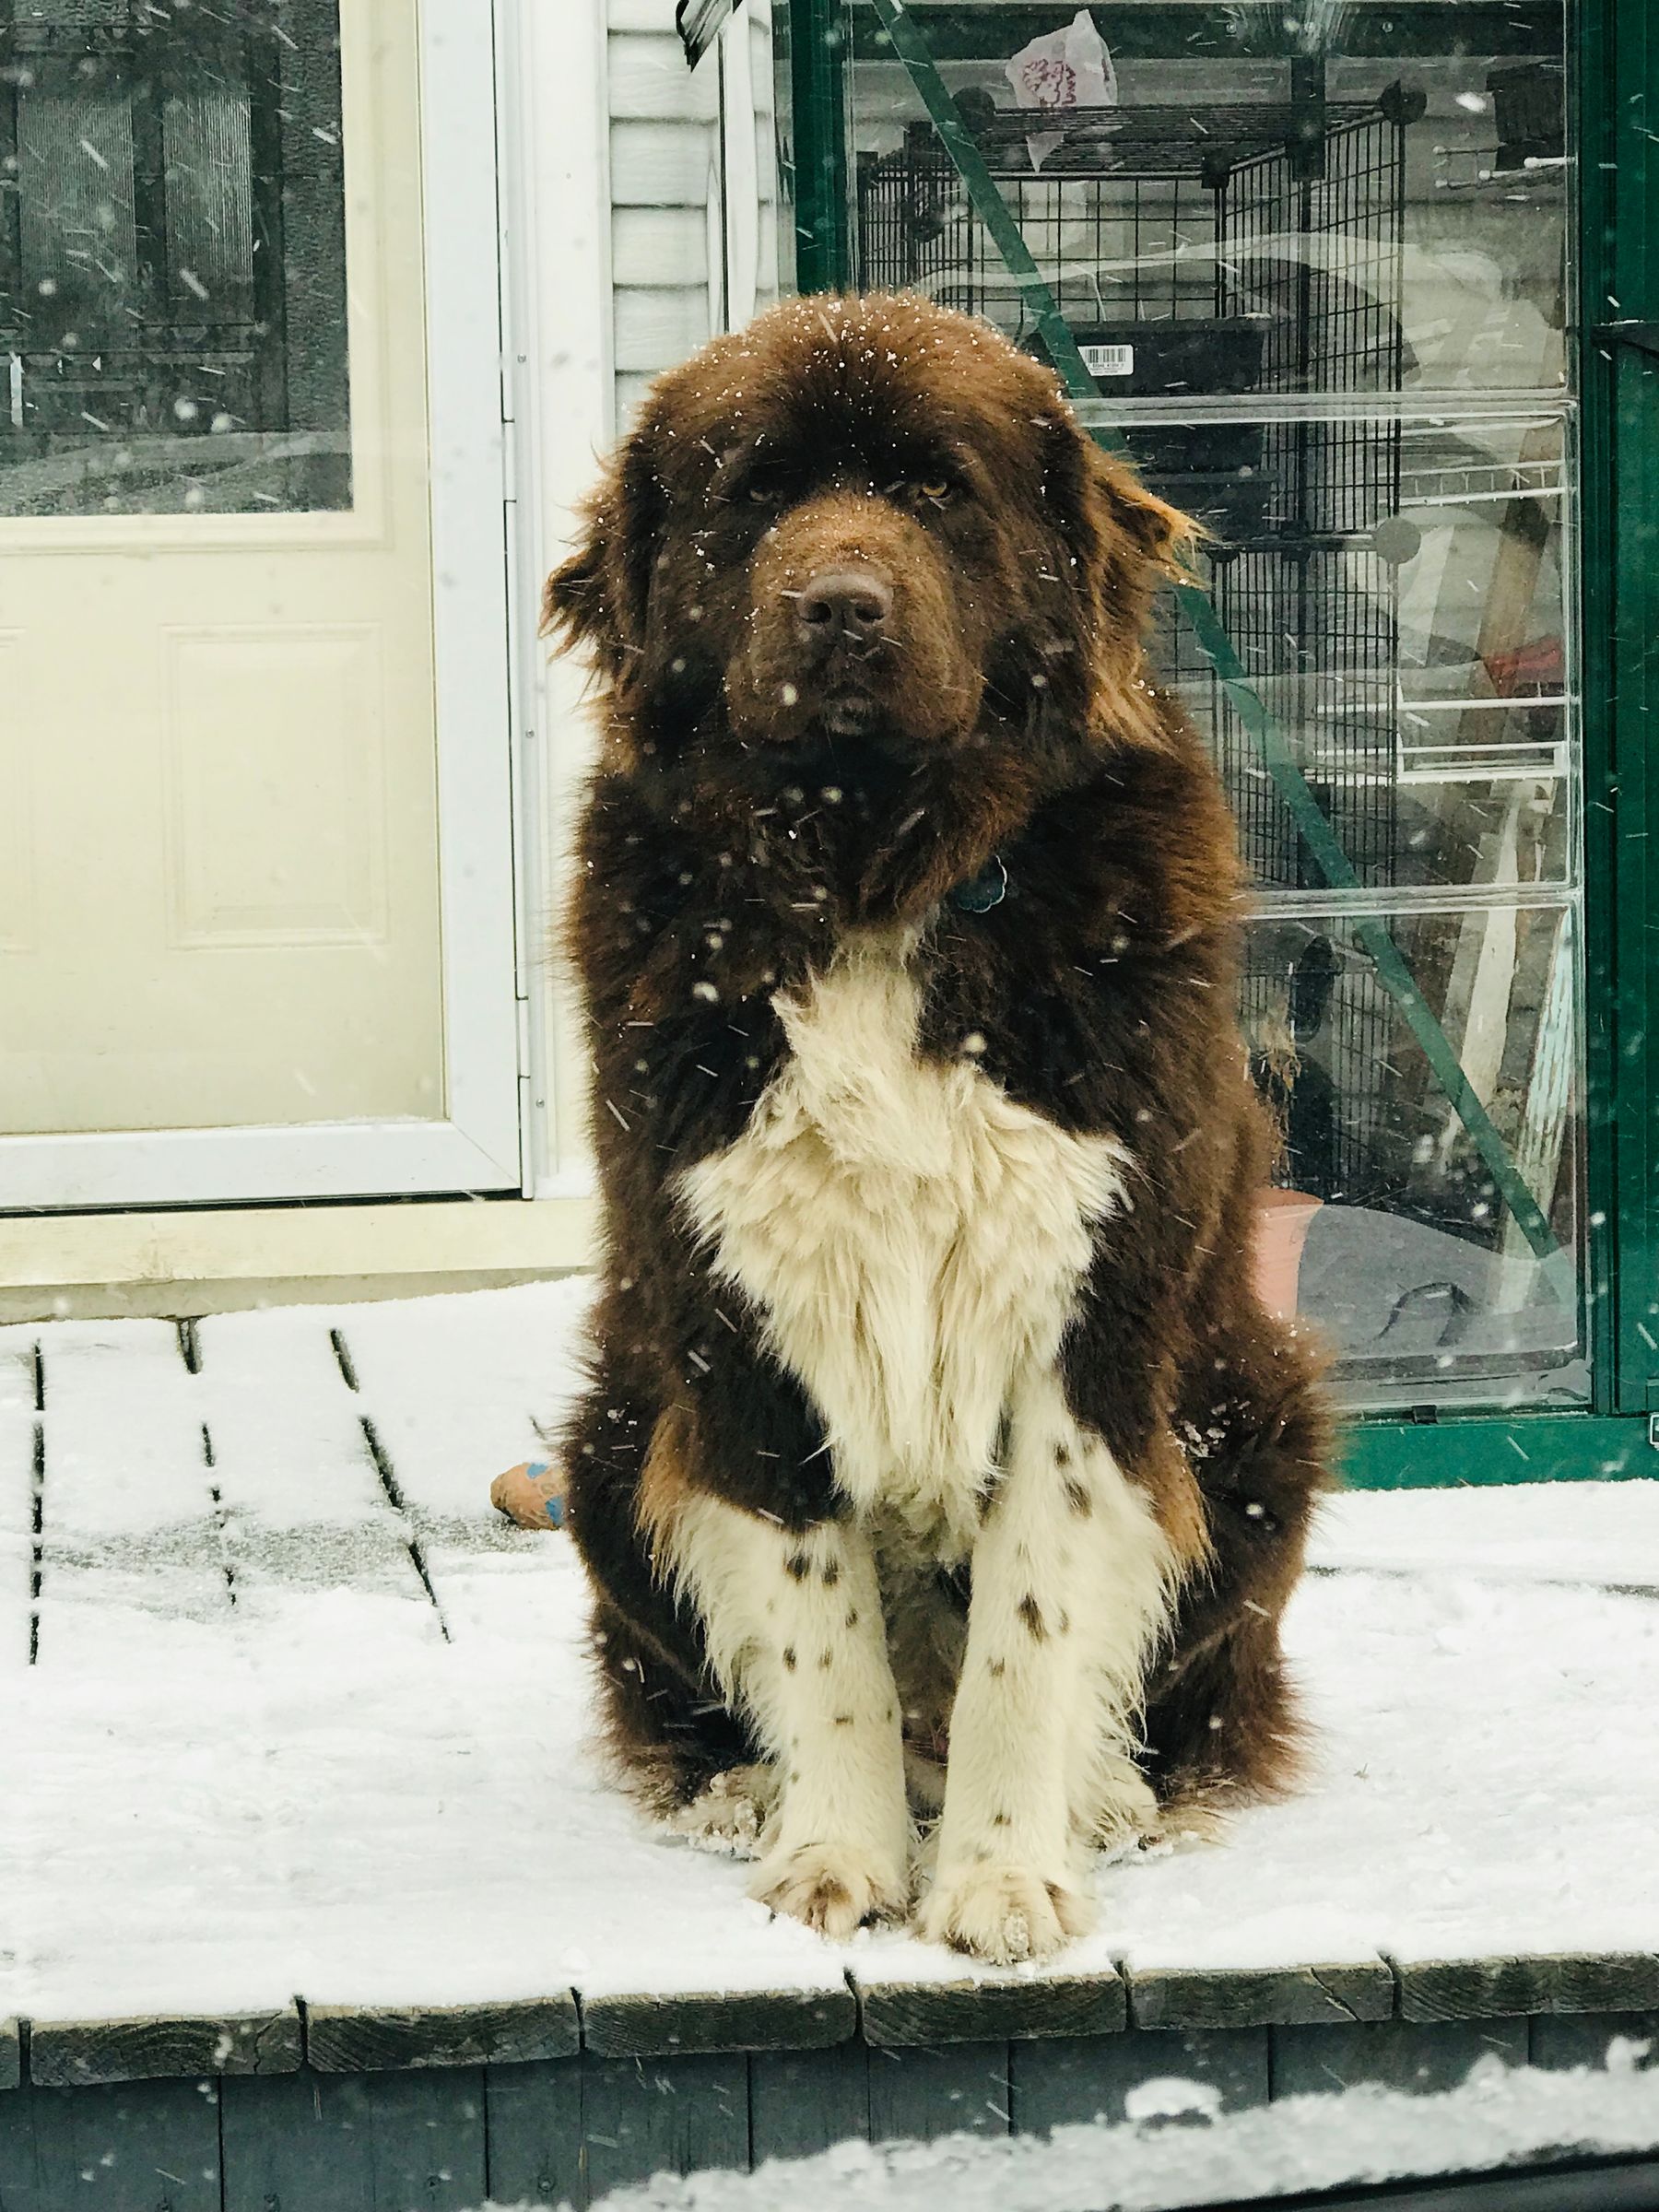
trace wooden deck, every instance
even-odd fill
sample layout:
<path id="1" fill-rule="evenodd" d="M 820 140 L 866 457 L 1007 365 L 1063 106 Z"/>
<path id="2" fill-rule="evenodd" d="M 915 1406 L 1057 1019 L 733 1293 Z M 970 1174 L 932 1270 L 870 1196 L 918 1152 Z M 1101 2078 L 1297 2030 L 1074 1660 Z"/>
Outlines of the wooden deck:
<path id="1" fill-rule="evenodd" d="M 1601 2064 L 1614 2034 L 1659 2041 L 1659 1486 L 1624 1485 L 1619 1498 L 1351 1500 L 1324 1534 L 1294 1638 L 1328 1746 L 1304 1801 L 1247 1818 L 1225 1845 L 1102 1870 L 1100 1929 L 1042 1973 L 990 1973 L 892 1935 L 834 1950 L 744 1901 L 742 1869 L 647 1835 L 586 1759 L 579 1583 L 565 1538 L 508 1530 L 484 1502 L 491 1473 L 534 1453 L 569 1383 L 574 1286 L 385 1307 L 0 1331 L 0 2211 L 458 2212 L 485 2201 L 583 2205 L 656 2171 L 750 2165 L 842 2141 L 1030 2133 L 1124 2110 L 1135 2085 L 1171 2076 L 1212 2084 L 1229 2110 L 1362 2081 L 1447 2088 L 1484 2053 L 1546 2067 Z"/>

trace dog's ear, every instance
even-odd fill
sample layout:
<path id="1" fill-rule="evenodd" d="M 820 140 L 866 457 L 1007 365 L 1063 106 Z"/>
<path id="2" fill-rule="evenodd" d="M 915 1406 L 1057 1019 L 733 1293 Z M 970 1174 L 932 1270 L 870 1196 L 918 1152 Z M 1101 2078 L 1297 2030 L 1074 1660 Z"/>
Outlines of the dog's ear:
<path id="1" fill-rule="evenodd" d="M 1129 535 L 1142 554 L 1165 579 L 1175 582 L 1193 582 L 1192 562 L 1197 547 L 1207 537 L 1202 524 L 1148 491 L 1133 467 L 1105 453 L 1090 439 L 1089 465 L 1098 497 L 1103 500 L 1114 522 Z"/>
<path id="2" fill-rule="evenodd" d="M 1145 680 L 1145 653 L 1157 587 L 1162 582 L 1192 581 L 1186 563 L 1205 534 L 1199 525 L 1147 489 L 1131 465 L 1102 452 L 1067 413 L 1050 421 L 1044 470 L 1044 500 L 1068 551 L 1076 607 L 1092 688 L 1093 714 L 1121 739 L 1159 747 L 1167 741 L 1167 721 L 1156 688 Z"/>
<path id="3" fill-rule="evenodd" d="M 652 425 L 643 422 L 625 440 L 601 482 L 581 510 L 581 534 L 573 554 L 547 579 L 542 600 L 542 631 L 560 635 L 565 645 L 590 645 L 604 676 L 615 682 L 642 650 L 648 614 L 652 571 L 658 550 L 665 497 L 657 465 L 657 441 Z"/>
<path id="4" fill-rule="evenodd" d="M 1075 558 L 1091 579 L 1103 580 L 1126 545 L 1150 571 L 1170 581 L 1191 581 L 1191 558 L 1206 535 L 1200 524 L 1147 489 L 1131 465 L 1107 453 L 1068 418 L 1052 425 L 1044 473 L 1045 493 Z"/>

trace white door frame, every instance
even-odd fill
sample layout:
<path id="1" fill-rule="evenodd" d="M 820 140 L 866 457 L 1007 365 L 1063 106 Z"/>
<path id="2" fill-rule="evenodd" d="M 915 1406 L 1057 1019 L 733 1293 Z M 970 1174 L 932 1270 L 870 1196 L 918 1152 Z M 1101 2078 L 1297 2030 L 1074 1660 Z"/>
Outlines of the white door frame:
<path id="1" fill-rule="evenodd" d="M 520 1087 L 522 1022 L 515 907 L 512 732 L 510 684 L 507 445 L 502 400 L 495 28 L 492 0 L 419 0 L 422 158 L 434 596 L 440 884 L 447 1117 L 148 1132 L 0 1137 L 0 1213 L 522 1190 L 524 1184 Z M 375 0 L 343 0 L 343 6 L 372 10 Z M 70 525 L 96 539 L 97 524 Z"/>
<path id="2" fill-rule="evenodd" d="M 594 486 L 615 435 L 610 246 L 611 205 L 606 11 L 598 0 L 498 0 L 502 39 L 501 107 L 507 196 L 511 412 L 518 486 L 512 605 L 521 618 L 514 670 L 520 701 L 522 987 L 527 1003 L 527 1189 L 547 1209 L 571 1208 L 572 1235 L 587 1236 L 593 1178 L 588 1127 L 588 1050 L 568 971 L 547 955 L 571 870 L 582 788 L 594 756 L 595 734 L 589 676 L 574 656 L 555 654 L 535 627 L 543 578 L 570 552 L 582 500 Z"/>

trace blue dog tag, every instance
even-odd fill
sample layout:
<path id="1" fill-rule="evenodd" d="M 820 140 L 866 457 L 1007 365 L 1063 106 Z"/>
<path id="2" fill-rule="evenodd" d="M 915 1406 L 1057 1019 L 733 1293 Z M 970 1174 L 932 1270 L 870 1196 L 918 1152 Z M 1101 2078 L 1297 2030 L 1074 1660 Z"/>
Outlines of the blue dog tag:
<path id="1" fill-rule="evenodd" d="M 1008 885 L 1007 870 L 1000 856 L 994 854 L 986 868 L 966 882 L 954 888 L 947 895 L 948 901 L 959 911 L 976 915 L 987 912 L 1001 903 L 1006 895 Z"/>

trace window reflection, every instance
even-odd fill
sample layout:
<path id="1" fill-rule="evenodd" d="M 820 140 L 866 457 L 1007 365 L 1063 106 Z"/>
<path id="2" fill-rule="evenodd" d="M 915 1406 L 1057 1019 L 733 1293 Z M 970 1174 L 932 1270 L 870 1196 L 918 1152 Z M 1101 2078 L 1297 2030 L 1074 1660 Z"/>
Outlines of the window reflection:
<path id="1" fill-rule="evenodd" d="M 1347 916 L 1261 920 L 1252 927 L 1241 1000 L 1257 1080 L 1283 1131 L 1276 1182 L 1320 1201 L 1303 1253 L 1299 1306 L 1333 1341 L 1350 1395 L 1379 1403 L 1465 1396 L 1492 1401 L 1577 1401 L 1587 1389 L 1576 1305 L 1529 1246 L 1488 1167 L 1429 1065 Z M 1497 905 L 1443 913 L 1391 916 L 1386 924 L 1499 1133 L 1514 1171 L 1538 1203 L 1562 1252 L 1575 1250 L 1579 1212 L 1573 933 L 1568 907 Z"/>
<path id="2" fill-rule="evenodd" d="M 13 516 L 329 510 L 351 505 L 337 0 L 223 0 L 212 9 L 163 8 L 143 0 L 0 0 L 0 513 Z"/>

